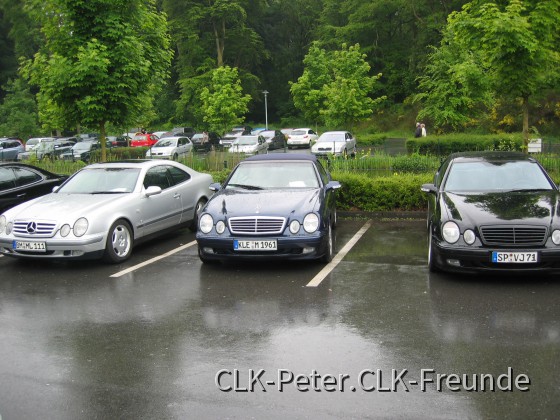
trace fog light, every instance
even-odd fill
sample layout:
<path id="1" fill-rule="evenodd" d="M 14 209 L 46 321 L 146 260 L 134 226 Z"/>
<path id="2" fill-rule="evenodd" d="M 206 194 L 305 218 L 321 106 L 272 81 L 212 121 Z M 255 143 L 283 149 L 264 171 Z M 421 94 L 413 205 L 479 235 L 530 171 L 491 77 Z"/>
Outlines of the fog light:
<path id="1" fill-rule="evenodd" d="M 204 253 L 208 253 L 210 254 L 214 253 L 214 252 L 213 248 L 209 247 L 203 247 L 203 251 Z"/>
<path id="2" fill-rule="evenodd" d="M 452 259 L 448 259 L 446 260 L 447 264 L 458 267 L 462 266 L 460 260 Z"/>
<path id="3" fill-rule="evenodd" d="M 315 248 L 313 247 L 304 247 L 302 252 L 303 254 L 307 254 L 311 253 L 315 251 Z"/>

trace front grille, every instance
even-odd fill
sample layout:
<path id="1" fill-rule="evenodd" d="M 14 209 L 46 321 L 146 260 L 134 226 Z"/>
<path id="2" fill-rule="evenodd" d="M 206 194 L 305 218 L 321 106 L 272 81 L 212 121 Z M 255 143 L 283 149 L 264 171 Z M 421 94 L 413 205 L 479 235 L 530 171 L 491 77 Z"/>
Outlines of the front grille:
<path id="1" fill-rule="evenodd" d="M 332 147 L 318 147 L 318 150 L 321 151 L 331 151 L 332 149 Z"/>
<path id="2" fill-rule="evenodd" d="M 496 226 L 483 226 L 480 228 L 481 236 L 483 243 L 487 245 L 519 246 L 543 245 L 547 237 L 547 228 L 544 226 L 520 226 L 498 225 Z"/>
<path id="3" fill-rule="evenodd" d="M 285 218 L 279 217 L 255 216 L 257 217 L 233 217 L 228 220 L 230 231 L 234 234 L 255 234 L 259 235 L 274 234 L 280 234 L 284 231 L 286 220 Z"/>
<path id="4" fill-rule="evenodd" d="M 56 222 L 48 221 L 22 220 L 18 220 L 14 222 L 14 226 L 13 231 L 16 236 L 35 237 L 44 238 L 53 236 L 56 228 Z"/>

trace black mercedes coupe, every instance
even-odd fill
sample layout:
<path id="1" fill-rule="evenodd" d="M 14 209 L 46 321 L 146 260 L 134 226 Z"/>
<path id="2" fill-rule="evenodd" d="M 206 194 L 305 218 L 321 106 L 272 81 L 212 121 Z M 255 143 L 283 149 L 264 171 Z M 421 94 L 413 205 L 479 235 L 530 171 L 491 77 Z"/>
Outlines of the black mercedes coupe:
<path id="1" fill-rule="evenodd" d="M 560 237 L 559 190 L 545 170 L 536 159 L 526 154 L 514 152 L 465 152 L 450 155 L 442 164 L 434 176 L 434 182 L 420 187 L 429 195 L 427 221 L 429 234 L 428 263 L 430 271 L 483 272 L 500 272 L 519 273 L 560 271 Z"/>

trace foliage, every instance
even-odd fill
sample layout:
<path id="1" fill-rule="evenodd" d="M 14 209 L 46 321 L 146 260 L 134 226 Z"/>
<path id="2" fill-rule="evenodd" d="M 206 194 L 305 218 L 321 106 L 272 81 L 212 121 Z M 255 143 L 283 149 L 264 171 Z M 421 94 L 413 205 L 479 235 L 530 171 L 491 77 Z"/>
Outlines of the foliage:
<path id="1" fill-rule="evenodd" d="M 320 121 L 331 128 L 344 127 L 365 119 L 371 116 L 375 105 L 387 97 L 382 97 L 374 99 L 370 97 L 374 90 L 375 83 L 382 75 L 369 76 L 370 66 L 365 60 L 366 56 L 360 52 L 360 48 L 358 44 L 349 47 L 342 43 L 342 49 L 328 52 L 320 48 L 314 43 L 304 61 L 305 69 L 303 74 L 296 83 L 291 83 L 291 91 L 294 98 L 294 103 L 297 108 L 316 121 Z"/>
<path id="2" fill-rule="evenodd" d="M 226 66 L 215 69 L 212 73 L 211 84 L 209 87 L 204 87 L 201 92 L 202 110 L 204 116 L 203 121 L 208 124 L 208 130 L 223 133 L 229 130 L 233 126 L 240 124 L 244 121 L 244 115 L 247 111 L 247 105 L 251 98 L 248 94 L 244 95 L 238 76 L 237 69 Z"/>
<path id="3" fill-rule="evenodd" d="M 20 78 L 9 82 L 5 88 L 7 93 L 2 104 L 0 106 L 0 135 L 7 136 L 14 136 L 23 139 L 27 139 L 39 131 L 37 116 L 37 106 L 35 100 L 24 80 Z"/>
<path id="4" fill-rule="evenodd" d="M 466 151 L 499 150 L 515 150 L 519 151 L 523 150 L 523 138 L 518 134 L 472 135 L 474 134 L 452 134 L 454 135 L 436 136 L 430 136 L 422 138 L 415 138 L 407 139 L 406 146 L 408 153 L 412 153 L 427 154 L 441 156 L 446 156 L 452 153 Z"/>
<path id="5" fill-rule="evenodd" d="M 54 0 L 43 4 L 45 8 L 37 16 L 43 20 L 43 30 L 46 40 L 45 45 L 33 60 L 25 63 L 24 74 L 40 89 L 39 102 L 43 115 L 65 123 L 66 127 L 86 126 L 98 128 L 104 138 L 105 124 L 109 122 L 114 124 L 140 122 L 146 125 L 153 112 L 151 106 L 153 99 L 167 76 L 172 53 L 169 47 L 169 38 L 166 34 L 166 20 L 164 15 L 156 11 L 154 1 L 134 0 Z"/>

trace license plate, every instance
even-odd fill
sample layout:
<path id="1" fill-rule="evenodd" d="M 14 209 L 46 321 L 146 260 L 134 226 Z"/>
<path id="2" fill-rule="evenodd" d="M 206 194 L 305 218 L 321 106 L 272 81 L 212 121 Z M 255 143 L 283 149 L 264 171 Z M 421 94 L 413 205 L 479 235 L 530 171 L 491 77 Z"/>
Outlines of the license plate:
<path id="1" fill-rule="evenodd" d="M 14 240 L 13 243 L 13 250 L 24 251 L 46 252 L 46 243 L 44 242 L 36 242 L 18 241 Z"/>
<path id="2" fill-rule="evenodd" d="M 256 250 L 265 251 L 273 251 L 277 250 L 277 240 L 239 240 L 235 239 L 233 244 L 234 250 L 239 251 L 252 251 Z"/>
<path id="3" fill-rule="evenodd" d="M 492 252 L 492 263 L 536 263 L 538 262 L 538 252 Z"/>

